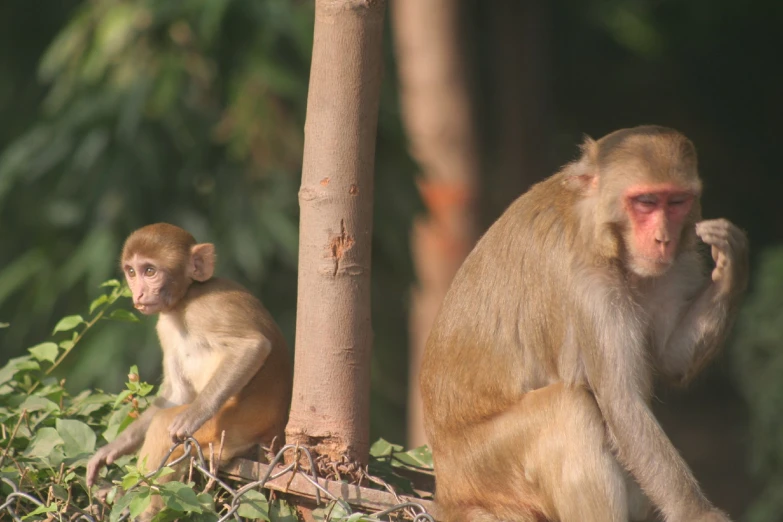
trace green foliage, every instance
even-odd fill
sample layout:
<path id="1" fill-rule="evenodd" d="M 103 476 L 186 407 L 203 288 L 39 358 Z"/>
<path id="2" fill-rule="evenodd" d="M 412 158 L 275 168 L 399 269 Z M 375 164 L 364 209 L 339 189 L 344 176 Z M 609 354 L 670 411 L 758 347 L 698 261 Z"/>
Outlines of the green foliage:
<path id="1" fill-rule="evenodd" d="M 28 355 L 11 359 L 0 371 L 0 426 L 2 430 L 2 452 L 0 456 L 0 477 L 11 481 L 25 491 L 47 502 L 43 507 L 24 502 L 17 505 L 17 513 L 24 514 L 26 519 L 46 513 L 68 510 L 69 504 L 85 508 L 90 504 L 84 477 L 84 469 L 88 459 L 95 451 L 99 437 L 111 440 L 131 422 L 147 404 L 146 398 L 153 386 L 138 382 L 137 370 L 132 368 L 127 390 L 119 397 L 103 393 L 86 391 L 74 396 L 63 387 L 64 382 L 49 375 L 102 319 L 111 320 L 118 300 L 129 297 L 128 288 L 113 280 L 101 285 L 108 290 L 93 302 L 86 317 L 75 315 L 66 317 L 59 321 L 53 331 L 51 340 L 31 347 Z M 13 492 L 5 481 L 0 487 L 6 495 Z M 107 473 L 109 477 L 118 475 L 115 467 Z M 134 316 L 125 310 L 123 321 Z M 118 464 L 129 461 L 124 457 Z"/>
<path id="2" fill-rule="evenodd" d="M 313 22 L 313 2 L 282 0 L 189 0 L 178 2 L 108 0 L 100 2 L 80 2 L 70 12 L 50 11 L 62 27 L 39 57 L 38 80 L 48 88 L 39 107 L 27 117 L 33 123 L 6 146 L 0 142 L 0 319 L 15 325 L 4 338 L 3 349 L 7 356 L 19 354 L 44 327 L 85 301 L 92 287 L 116 273 L 116 259 L 124 237 L 136 227 L 163 220 L 185 227 L 201 241 L 215 242 L 220 262 L 218 274 L 240 281 L 261 297 L 289 340 L 294 339 L 299 186 Z M 417 198 L 392 89 L 386 84 L 380 117 L 377 162 L 373 284 L 376 340 L 373 363 L 388 369 L 374 385 L 375 423 L 391 438 L 402 439 L 405 372 L 405 330 L 398 327 L 406 321 L 405 298 L 412 277 L 407 237 Z M 65 364 L 71 390 L 95 385 L 114 392 L 124 370 L 133 362 L 154 379 L 160 368 L 159 351 L 150 322 L 139 328 L 113 328 L 87 340 L 80 353 Z M 38 34 L 34 26 L 25 33 Z"/>
<path id="3" fill-rule="evenodd" d="M 68 316 L 58 322 L 52 336 L 71 331 L 73 335 L 65 341 L 41 343 L 29 349 L 30 354 L 10 360 L 0 371 L 0 425 L 3 434 L 0 449 L 0 478 L 8 479 L 19 488 L 46 503 L 42 505 L 20 501 L 14 508 L 25 519 L 40 519 L 39 515 L 57 512 L 70 515 L 88 509 L 93 503 L 84 478 L 87 461 L 95 451 L 99 440 L 111 441 L 131 423 L 148 405 L 153 386 L 140 380 L 137 366 L 131 367 L 125 389 L 117 395 L 88 390 L 73 396 L 50 373 L 101 319 L 126 321 L 137 320 L 131 311 L 118 308 L 107 314 L 120 298 L 129 297 L 128 288 L 113 280 L 103 285 L 109 292 L 94 300 L 86 319 L 81 316 Z M 99 519 L 118 520 L 127 508 L 133 518 L 145 510 L 154 494 L 162 497 L 165 509 L 156 517 L 157 521 L 180 519 L 211 521 L 218 519 L 212 494 L 195 492 L 194 484 L 176 481 L 160 482 L 161 478 L 175 471 L 166 466 L 147 478 L 132 464 L 134 457 L 126 455 L 102 472 L 106 480 L 115 483 L 107 495 L 107 504 L 92 514 Z M 241 501 L 240 512 L 261 520 L 285 520 L 269 515 L 284 509 L 280 504 L 270 505 L 262 495 L 252 491 Z M 13 491 L 8 483 L 0 484 L 0 492 L 8 496 Z"/>
<path id="4" fill-rule="evenodd" d="M 297 249 L 296 190 L 301 149 L 312 14 L 310 5 L 285 1 L 195 0 L 170 4 L 154 1 L 81 3 L 41 58 L 38 77 L 50 86 L 39 120 L 0 153 L 0 286 L 0 314 L 16 326 L 4 348 L 20 347 L 33 331 L 50 322 L 54 314 L 83 301 L 87 290 L 113 274 L 121 240 L 134 228 L 154 221 L 171 221 L 186 227 L 202 240 L 216 241 L 222 264 L 221 273 L 257 285 L 273 270 L 293 288 Z M 118 381 L 118 374 L 130 361 L 119 356 L 114 371 L 79 372 L 71 377 L 80 387 L 104 373 L 104 384 Z M 127 335 L 139 344 L 144 331 L 136 329 Z M 107 344 L 122 347 L 120 331 Z M 158 365 L 146 365 L 145 370 L 153 372 Z M 291 307 L 292 298 L 279 301 Z"/>
<path id="5" fill-rule="evenodd" d="M 740 388 L 749 404 L 752 440 L 751 465 L 757 476 L 766 486 L 747 515 L 749 522 L 771 522 L 783 519 L 783 406 L 783 317 L 783 246 L 764 250 L 754 271 L 753 291 L 747 299 L 738 321 L 732 351 Z"/>
<path id="6" fill-rule="evenodd" d="M 422 472 L 434 477 L 434 472 L 431 451 L 426 445 L 406 451 L 399 445 L 392 444 L 383 439 L 379 439 L 370 448 L 371 459 L 368 468 L 370 474 L 381 479 L 398 491 L 410 495 L 418 496 L 410 477 L 405 471 Z"/>
<path id="7" fill-rule="evenodd" d="M 295 509 L 284 500 L 270 500 L 262 493 L 252 489 L 245 492 L 234 502 L 233 492 L 223 488 L 199 491 L 196 482 L 162 479 L 175 471 L 168 466 L 146 474 L 138 467 L 134 456 L 121 457 L 101 472 L 102 486 L 106 491 L 105 500 L 100 500 L 86 487 L 85 476 L 87 461 L 102 442 L 112 442 L 149 404 L 153 386 L 140 380 L 138 366 L 131 366 L 124 390 L 115 395 L 96 391 L 85 391 L 72 396 L 51 373 L 102 320 L 126 322 L 139 321 L 131 311 L 116 307 L 121 299 L 130 297 L 129 289 L 114 279 L 100 285 L 106 291 L 91 302 L 87 316 L 71 315 L 58 321 L 52 333 L 52 339 L 31 347 L 28 355 L 11 359 L 0 371 L 0 480 L 0 494 L 9 495 L 18 490 L 38 500 L 21 499 L 12 507 L 23 520 L 38 520 L 53 512 L 66 519 L 88 511 L 96 520 L 118 521 L 127 512 L 132 520 L 146 510 L 156 495 L 162 500 L 163 508 L 154 518 L 155 522 L 182 520 L 214 522 L 236 504 L 239 517 L 274 522 L 294 522 L 298 520 Z M 431 456 L 425 447 L 403 453 L 402 448 L 380 439 L 372 448 L 373 463 L 370 467 L 413 494 L 410 481 L 396 473 L 399 468 L 419 469 L 431 466 Z M 351 521 L 378 520 L 362 513 L 354 513 L 344 500 L 337 499 L 314 512 L 315 520 Z M 0 510 L 0 518 L 8 514 Z"/>

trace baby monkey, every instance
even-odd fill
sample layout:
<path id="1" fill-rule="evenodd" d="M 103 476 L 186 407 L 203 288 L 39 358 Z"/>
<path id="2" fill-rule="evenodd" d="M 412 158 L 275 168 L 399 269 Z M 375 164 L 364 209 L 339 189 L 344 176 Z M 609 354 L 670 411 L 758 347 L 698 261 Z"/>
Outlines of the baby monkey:
<path id="1" fill-rule="evenodd" d="M 291 398 L 292 372 L 286 344 L 278 327 L 261 302 L 239 284 L 213 276 L 215 265 L 215 250 L 212 244 L 198 244 L 192 235 L 178 227 L 163 222 L 138 229 L 127 238 L 122 251 L 121 267 L 132 292 L 134 307 L 145 315 L 159 314 L 157 331 L 163 353 L 163 379 L 158 396 L 150 407 L 112 442 L 98 450 L 87 464 L 87 486 L 93 486 L 100 468 L 140 448 L 139 461 L 147 471 L 156 470 L 174 443 L 193 436 L 203 448 L 212 443 L 217 447 L 225 430 L 222 455 L 225 460 L 243 453 L 257 444 L 271 445 L 274 439 L 282 442 Z M 176 458 L 183 451 L 180 447 L 170 459 Z"/>

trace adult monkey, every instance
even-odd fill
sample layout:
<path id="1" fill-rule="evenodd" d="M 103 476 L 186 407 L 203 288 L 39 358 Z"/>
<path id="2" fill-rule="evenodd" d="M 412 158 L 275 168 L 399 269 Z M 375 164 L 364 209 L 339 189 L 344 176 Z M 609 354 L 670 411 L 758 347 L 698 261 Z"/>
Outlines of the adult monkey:
<path id="1" fill-rule="evenodd" d="M 156 469 L 174 443 L 192 435 L 202 446 L 221 443 L 221 433 L 225 431 L 222 457 L 228 459 L 244 452 L 256 445 L 282 441 L 290 403 L 292 380 L 290 361 L 282 334 L 264 306 L 244 288 L 228 280 L 212 277 L 215 265 L 215 253 L 213 244 L 197 244 L 193 236 L 181 228 L 165 223 L 159 223 L 138 229 L 127 238 L 122 251 L 121 266 L 133 294 L 134 306 L 145 315 L 159 314 L 157 330 L 163 353 L 163 379 L 158 397 L 148 409 L 112 442 L 98 450 L 87 464 L 87 484 L 93 484 L 101 467 L 140 448 L 139 462 L 146 462 L 146 470 Z"/>
<path id="2" fill-rule="evenodd" d="M 683 134 L 655 125 L 618 130 L 597 141 L 586 139 L 580 159 L 534 187 L 514 202 L 478 243 L 454 279 L 430 334 L 421 373 L 426 429 L 435 459 L 437 495 L 445 520 L 602 522 L 644 519 L 651 501 L 667 522 L 717 522 L 729 519 L 707 501 L 689 470 L 649 410 L 653 371 L 684 384 L 715 354 L 732 323 L 747 282 L 747 242 L 744 233 L 725 219 L 701 221 L 699 200 L 701 189 L 694 146 Z M 708 278 L 703 257 L 697 251 L 697 237 L 710 246 L 715 266 Z"/>

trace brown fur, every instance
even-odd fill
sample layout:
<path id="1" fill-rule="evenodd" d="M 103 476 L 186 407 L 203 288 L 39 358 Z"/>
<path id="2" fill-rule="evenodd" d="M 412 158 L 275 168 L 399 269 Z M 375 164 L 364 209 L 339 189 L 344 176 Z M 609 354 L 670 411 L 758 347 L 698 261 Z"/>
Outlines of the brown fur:
<path id="1" fill-rule="evenodd" d="M 222 458 L 229 459 L 259 444 L 282 443 L 291 398 L 292 372 L 285 342 L 276 324 L 264 306 L 242 286 L 230 281 L 212 277 L 215 262 L 212 244 L 197 244 L 189 233 L 173 225 L 157 224 L 142 228 L 130 235 L 123 249 L 121 264 L 133 293 L 134 304 L 146 314 L 160 312 L 157 328 L 163 354 L 163 381 L 156 401 L 114 441 L 100 449 L 88 464 L 87 483 L 92 484 L 102 466 L 141 447 L 138 459 L 150 470 L 156 469 L 175 441 L 192 435 L 205 449 L 210 442 L 217 448 L 225 431 Z M 159 498 L 155 498 L 152 507 L 144 516 L 149 519 L 161 506 Z M 172 457 L 181 456 L 181 448 Z"/>
<path id="2" fill-rule="evenodd" d="M 646 512 L 636 482 L 668 521 L 728 520 L 706 501 L 694 478 L 653 417 L 648 407 L 654 369 L 675 380 L 686 380 L 714 354 L 731 323 L 747 277 L 745 235 L 722 219 L 699 224 L 725 239 L 719 256 L 727 265 L 714 284 L 704 278 L 704 261 L 694 249 L 698 204 L 686 220 L 675 264 L 659 278 L 638 277 L 629 269 L 628 230 L 617 196 L 629 186 L 664 181 L 692 191 L 701 191 L 693 146 L 681 133 L 655 126 L 621 130 L 596 142 L 587 139 L 581 159 L 534 187 L 512 204 L 480 240 L 455 277 L 428 340 L 421 376 L 426 428 L 435 459 L 438 499 L 448 520 L 590 521 L 626 521 L 630 513 L 638 518 Z"/>

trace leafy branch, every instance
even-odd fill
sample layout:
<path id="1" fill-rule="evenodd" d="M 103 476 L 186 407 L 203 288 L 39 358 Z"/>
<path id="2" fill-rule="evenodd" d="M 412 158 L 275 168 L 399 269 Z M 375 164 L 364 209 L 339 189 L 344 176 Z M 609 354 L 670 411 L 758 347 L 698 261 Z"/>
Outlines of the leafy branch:
<path id="1" fill-rule="evenodd" d="M 131 294 L 129 288 L 116 279 L 112 279 L 101 284 L 101 288 L 111 288 L 110 294 L 105 293 L 94 299 L 90 305 L 88 313 L 89 321 L 81 315 L 73 315 L 62 318 L 53 329 L 52 335 L 73 330 L 81 325 L 85 326 L 78 332 L 73 332 L 71 339 L 67 339 L 58 343 L 52 342 L 45 342 L 32 347 L 29 350 L 33 357 L 40 363 L 48 362 L 52 364 L 44 371 L 44 375 L 49 375 L 58 367 L 90 329 L 99 321 L 104 318 L 128 322 L 138 322 L 139 320 L 132 312 L 119 308 L 106 315 L 110 308 L 122 297 L 129 298 Z M 34 391 L 42 381 L 37 381 L 29 388 L 28 393 Z"/>

